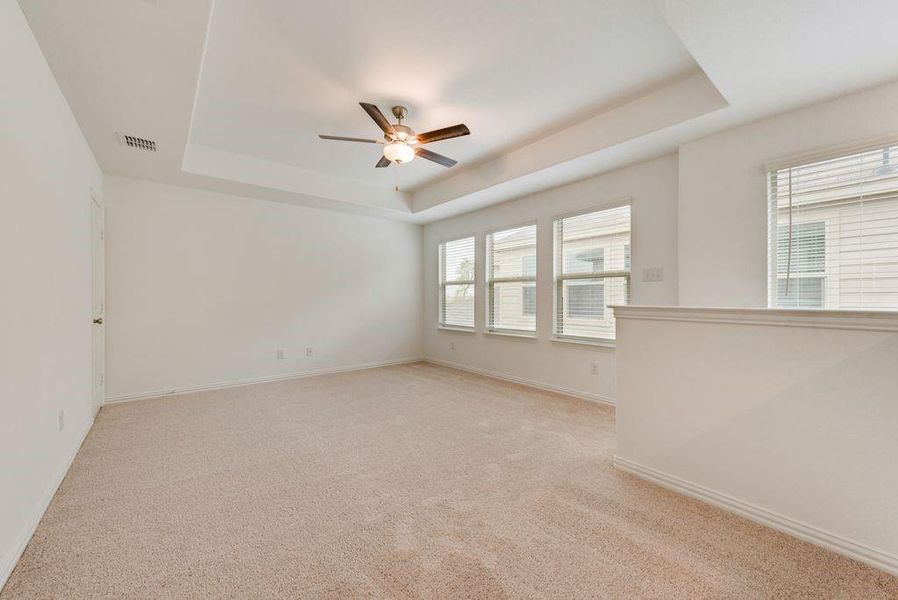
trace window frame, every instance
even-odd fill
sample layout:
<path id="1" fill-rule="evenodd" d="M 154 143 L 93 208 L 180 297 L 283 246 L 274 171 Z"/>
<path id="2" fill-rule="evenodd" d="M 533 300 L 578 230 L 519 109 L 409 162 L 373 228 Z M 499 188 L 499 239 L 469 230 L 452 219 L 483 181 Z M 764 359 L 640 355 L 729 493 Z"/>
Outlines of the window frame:
<path id="1" fill-rule="evenodd" d="M 477 249 L 477 237 L 475 233 L 470 233 L 445 239 L 437 242 L 438 266 L 438 321 L 437 325 L 438 329 L 473 333 L 476 329 Z M 445 299 L 446 289 L 448 285 L 472 285 L 472 298 L 474 305 L 471 326 L 452 324 L 445 323 L 446 309 Z M 473 240 L 472 275 L 471 280 L 458 280 L 446 281 L 445 274 L 445 248 L 447 244 L 469 239 Z"/>
<path id="2" fill-rule="evenodd" d="M 574 280 L 593 280 L 604 287 L 604 279 L 621 277 L 625 279 L 626 301 L 629 305 L 632 292 L 632 257 L 634 233 L 633 214 L 633 200 L 631 196 L 617 200 L 567 213 L 556 215 L 551 218 L 553 243 L 553 288 L 552 341 L 614 348 L 616 344 L 616 326 L 614 337 L 583 336 L 564 334 L 560 330 L 563 325 L 559 320 L 560 310 L 564 310 L 563 301 L 564 282 Z M 563 274 L 563 244 L 558 233 L 559 222 L 569 218 L 616 209 L 625 206 L 630 207 L 630 224 L 628 245 L 630 249 L 630 270 L 605 271 L 594 273 Z"/>
<path id="3" fill-rule="evenodd" d="M 794 154 L 765 161 L 762 166 L 766 184 L 767 230 L 767 308 L 775 310 L 798 311 L 829 311 L 898 313 L 898 306 L 890 308 L 847 308 L 828 306 L 828 299 L 832 295 L 838 296 L 842 285 L 843 265 L 838 261 L 830 261 L 830 243 L 837 247 L 843 241 L 837 236 L 830 233 L 839 228 L 841 224 L 832 222 L 830 217 L 817 218 L 813 221 L 823 221 L 825 238 L 824 267 L 822 272 L 802 273 L 792 272 L 790 277 L 795 280 L 803 277 L 822 279 L 823 307 L 788 307 L 779 305 L 778 286 L 780 279 L 778 268 L 779 238 L 778 225 L 789 225 L 777 218 L 776 211 L 785 207 L 784 198 L 776 196 L 777 173 L 813 165 L 820 162 L 834 161 L 872 152 L 885 151 L 898 145 L 898 136 L 892 135 L 876 136 L 844 144 L 833 145 L 802 153 Z M 861 193 L 858 200 L 861 205 L 866 201 Z"/>
<path id="4" fill-rule="evenodd" d="M 489 333 L 506 334 L 522 337 L 536 337 L 538 329 L 538 297 L 539 249 L 539 223 L 535 220 L 488 230 L 484 234 L 485 264 L 486 314 L 486 321 L 485 332 Z M 526 227 L 534 227 L 534 276 L 527 276 L 523 274 L 523 257 L 522 255 L 521 276 L 517 277 L 493 277 L 492 244 L 492 238 L 494 234 Z M 521 283 L 525 285 L 532 284 L 536 297 L 534 303 L 534 329 L 503 328 L 495 327 L 492 322 L 494 302 L 494 287 L 495 283 Z M 522 315 L 523 311 L 523 289 L 522 291 Z"/>

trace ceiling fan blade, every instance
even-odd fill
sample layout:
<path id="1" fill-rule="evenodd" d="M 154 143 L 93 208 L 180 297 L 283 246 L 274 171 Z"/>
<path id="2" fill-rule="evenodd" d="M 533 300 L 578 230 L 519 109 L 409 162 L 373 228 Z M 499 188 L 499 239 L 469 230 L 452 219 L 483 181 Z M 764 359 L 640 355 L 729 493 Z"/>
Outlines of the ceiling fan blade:
<path id="1" fill-rule="evenodd" d="M 385 133 L 390 134 L 395 134 L 393 127 L 377 106 L 370 103 L 360 102 L 360 105 L 366 112 Z"/>
<path id="2" fill-rule="evenodd" d="M 323 135 L 319 134 L 319 138 L 327 140 L 346 141 L 352 142 L 373 143 L 381 143 L 377 140 L 360 138 L 348 137 L 337 136 Z"/>
<path id="3" fill-rule="evenodd" d="M 417 139 L 419 144 L 424 144 L 441 140 L 449 139 L 470 134 L 470 130 L 463 123 L 458 125 L 452 126 L 424 133 L 420 133 L 415 136 Z"/>
<path id="4" fill-rule="evenodd" d="M 445 167 L 450 168 L 458 163 L 454 160 L 420 147 L 415 150 L 416 155 L 420 157 L 437 163 Z"/>
<path id="5" fill-rule="evenodd" d="M 375 167 L 378 168 L 388 167 L 391 163 L 391 161 L 384 156 L 376 163 Z"/>

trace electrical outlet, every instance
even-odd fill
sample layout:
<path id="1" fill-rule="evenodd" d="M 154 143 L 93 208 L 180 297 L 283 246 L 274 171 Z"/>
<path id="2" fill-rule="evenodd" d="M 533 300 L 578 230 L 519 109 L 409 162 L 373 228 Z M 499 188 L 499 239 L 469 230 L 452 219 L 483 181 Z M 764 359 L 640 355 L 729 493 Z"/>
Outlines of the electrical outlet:
<path id="1" fill-rule="evenodd" d="M 277 359 L 283 360 L 284 358 L 285 360 L 285 353 L 283 349 L 277 349 Z"/>
<path id="2" fill-rule="evenodd" d="M 58 413 L 58 431 L 63 431 L 64 427 L 64 410 L 59 410 Z"/>
<path id="3" fill-rule="evenodd" d="M 594 362 L 590 364 L 590 371 L 592 375 L 598 375 L 598 363 Z"/>
<path id="4" fill-rule="evenodd" d="M 454 351 L 455 350 L 455 346 L 454 342 L 450 342 L 449 347 L 450 351 Z"/>
<path id="5" fill-rule="evenodd" d="M 308 357 L 312 357 L 313 355 L 313 351 L 312 347 L 306 347 L 306 356 Z"/>
<path id="6" fill-rule="evenodd" d="M 664 277 L 663 267 L 648 267 L 643 269 L 643 275 L 642 280 L 645 282 L 658 282 L 663 281 Z"/>

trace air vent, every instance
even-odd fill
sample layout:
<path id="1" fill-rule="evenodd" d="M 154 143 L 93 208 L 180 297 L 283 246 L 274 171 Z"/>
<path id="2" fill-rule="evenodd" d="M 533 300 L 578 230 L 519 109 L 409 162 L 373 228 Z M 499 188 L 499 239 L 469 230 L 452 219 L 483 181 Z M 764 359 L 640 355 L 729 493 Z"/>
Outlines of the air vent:
<path id="1" fill-rule="evenodd" d="M 146 151 L 157 152 L 156 142 L 148 139 L 121 133 L 116 133 L 121 144 L 132 148 Z"/>

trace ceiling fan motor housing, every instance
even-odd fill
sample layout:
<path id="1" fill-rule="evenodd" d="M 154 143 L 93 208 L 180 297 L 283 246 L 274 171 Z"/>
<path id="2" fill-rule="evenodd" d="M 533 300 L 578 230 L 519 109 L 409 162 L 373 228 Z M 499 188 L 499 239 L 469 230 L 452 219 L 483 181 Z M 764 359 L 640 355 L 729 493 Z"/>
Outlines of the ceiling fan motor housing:
<path id="1" fill-rule="evenodd" d="M 396 140 L 401 141 L 411 141 L 415 136 L 415 131 L 408 127 L 400 124 L 396 124 L 392 126 L 395 133 L 392 137 L 389 133 L 384 136 L 388 142 Z"/>

